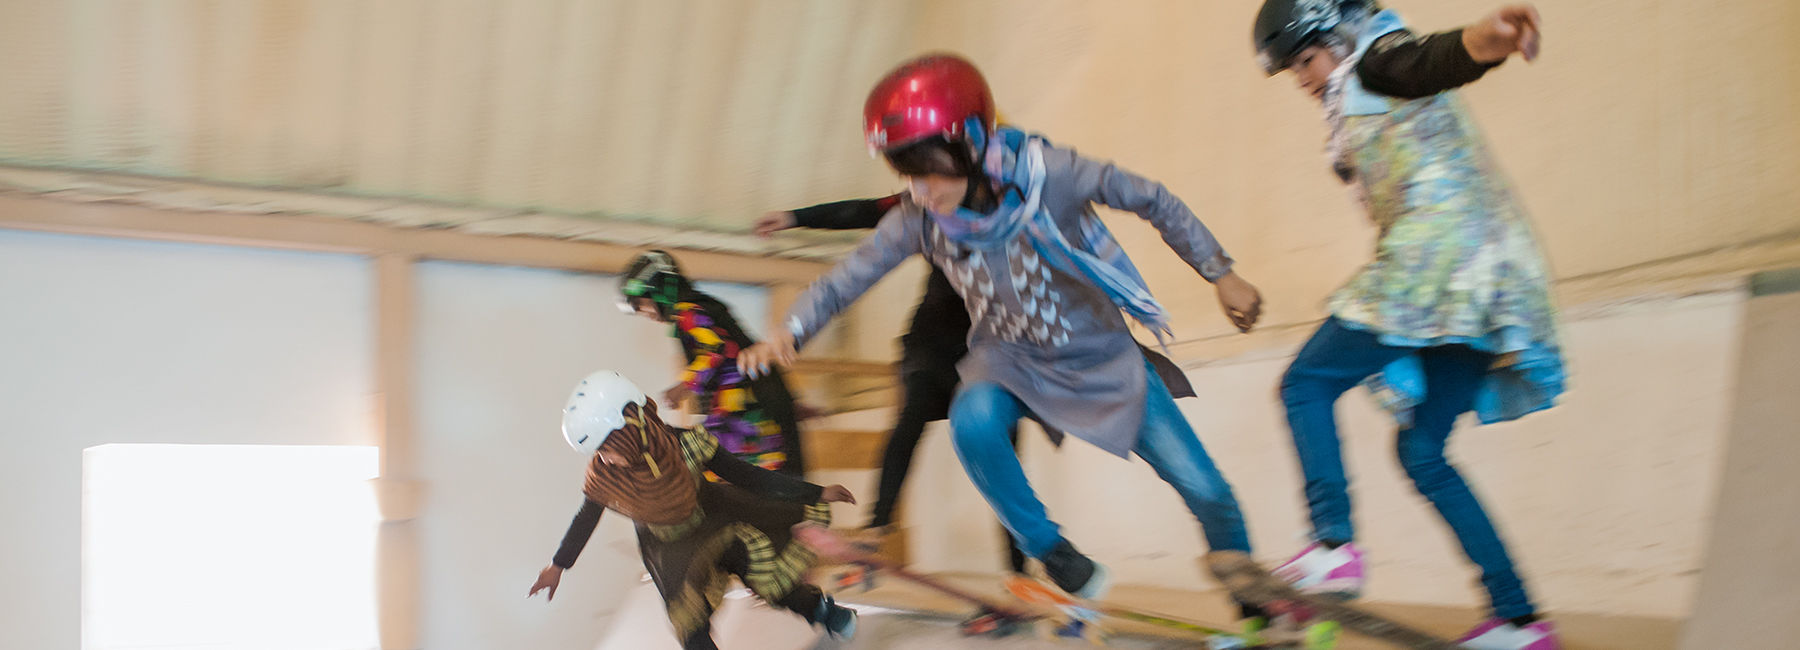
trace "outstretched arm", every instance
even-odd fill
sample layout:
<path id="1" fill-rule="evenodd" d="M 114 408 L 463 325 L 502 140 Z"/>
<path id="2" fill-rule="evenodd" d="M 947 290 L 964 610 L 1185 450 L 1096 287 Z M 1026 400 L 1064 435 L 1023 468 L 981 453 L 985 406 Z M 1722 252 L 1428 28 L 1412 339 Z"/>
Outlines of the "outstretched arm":
<path id="1" fill-rule="evenodd" d="M 753 229 L 757 235 L 766 237 L 775 232 L 795 227 L 839 230 L 876 228 L 884 214 L 900 203 L 901 195 L 897 194 L 877 199 L 856 199 L 815 205 L 790 211 L 780 211 L 767 213 L 755 222 Z"/>
<path id="2" fill-rule="evenodd" d="M 789 365 L 795 360 L 797 350 L 840 313 L 901 262 L 922 250 L 922 232 L 917 216 L 895 209 L 884 217 L 877 230 L 852 253 L 811 285 L 795 303 L 784 320 L 787 327 L 770 333 L 768 339 L 747 349 L 738 356 L 740 371 L 753 378 L 765 373 L 771 364 Z"/>
<path id="3" fill-rule="evenodd" d="M 1535 59 L 1540 41 L 1538 12 L 1530 5 L 1506 6 L 1468 27 L 1421 36 L 1406 30 L 1392 32 L 1377 39 L 1358 63 L 1356 71 L 1365 88 L 1386 95 L 1408 99 L 1424 97 L 1472 83 L 1516 52 L 1528 61 Z"/>
<path id="4" fill-rule="evenodd" d="M 573 519 L 553 559 L 553 565 L 564 569 L 571 568 L 593 533 L 605 510 L 604 506 L 591 500 L 584 499 L 582 505 Z"/>
<path id="5" fill-rule="evenodd" d="M 876 199 L 857 199 L 816 205 L 793 211 L 796 227 L 824 229 L 871 229 L 877 227 L 885 214 L 900 203 L 901 195 L 896 194 Z"/>
<path id="6" fill-rule="evenodd" d="M 1108 162 L 1085 158 L 1071 151 L 1046 148 L 1045 153 L 1047 164 L 1052 156 L 1062 156 L 1070 171 L 1070 179 L 1087 200 L 1136 214 L 1157 228 L 1166 244 L 1203 277 L 1214 284 L 1224 313 L 1240 331 L 1247 331 L 1253 327 L 1260 314 L 1261 297 L 1257 289 L 1233 271 L 1234 261 L 1210 231 L 1188 206 L 1162 184 L 1137 175 Z"/>
<path id="7" fill-rule="evenodd" d="M 543 568 L 528 593 L 528 598 L 547 589 L 547 600 L 552 600 L 559 585 L 562 572 L 571 567 L 594 531 L 604 511 L 604 506 L 589 500 L 584 499 L 582 506 L 572 521 L 551 564 Z"/>
<path id="8" fill-rule="evenodd" d="M 715 454 L 704 464 L 707 469 L 731 484 L 753 493 L 773 499 L 804 504 L 819 502 L 824 488 L 788 475 L 768 470 L 746 462 L 729 453 L 720 452 Z"/>
<path id="9" fill-rule="evenodd" d="M 856 503 L 852 494 L 840 484 L 822 488 L 794 477 L 758 467 L 721 450 L 715 439 L 699 428 L 680 433 L 684 438 L 684 447 L 701 451 L 695 452 L 708 455 L 704 465 L 712 473 L 745 490 L 768 498 L 808 505 L 820 502 L 839 502 Z"/>

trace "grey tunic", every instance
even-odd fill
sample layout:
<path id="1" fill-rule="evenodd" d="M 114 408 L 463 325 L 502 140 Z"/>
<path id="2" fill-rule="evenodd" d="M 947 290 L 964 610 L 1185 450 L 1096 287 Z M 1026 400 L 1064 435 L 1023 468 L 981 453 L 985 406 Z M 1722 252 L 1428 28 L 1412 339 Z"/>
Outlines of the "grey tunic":
<path id="1" fill-rule="evenodd" d="M 1019 398 L 1045 427 L 1066 432 L 1122 457 L 1134 447 L 1143 421 L 1146 385 L 1145 364 L 1121 312 L 1098 286 L 1065 261 L 1043 260 L 1025 233 L 1003 247 L 985 250 L 953 243 L 910 198 L 888 212 L 870 239 L 813 284 L 789 312 L 787 322 L 799 347 L 894 267 L 912 255 L 923 254 L 944 271 L 964 301 L 972 320 L 968 354 L 958 365 L 964 384 L 994 381 Z M 1046 181 L 1041 200 L 1067 240 L 1081 242 L 1080 219 L 1098 203 L 1138 214 L 1160 231 L 1165 242 L 1209 282 L 1229 273 L 1232 261 L 1202 222 L 1165 187 L 1104 162 L 1080 157 L 1074 151 L 1045 145 Z"/>

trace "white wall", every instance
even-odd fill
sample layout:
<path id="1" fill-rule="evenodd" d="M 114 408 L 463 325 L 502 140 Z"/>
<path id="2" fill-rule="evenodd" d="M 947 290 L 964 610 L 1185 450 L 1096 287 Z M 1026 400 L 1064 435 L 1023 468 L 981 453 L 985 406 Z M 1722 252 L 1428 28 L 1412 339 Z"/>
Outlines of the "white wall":
<path id="1" fill-rule="evenodd" d="M 79 647 L 82 449 L 108 443 L 374 445 L 372 404 L 372 272 L 363 258 L 0 231 L 0 427 L 8 448 L 0 457 L 0 523 L 8 533 L 0 569 L 9 579 L 0 595 L 0 648 L 70 648 Z M 658 392 L 672 381 L 681 356 L 666 327 L 618 311 L 615 277 L 428 262 L 419 269 L 417 413 L 426 504 L 421 519 L 427 648 L 592 648 L 641 569 L 628 523 L 608 520 L 553 604 L 524 600 L 525 589 L 550 556 L 579 500 L 582 460 L 560 440 L 558 412 L 573 382 L 594 369 L 614 367 Z M 733 285 L 703 286 L 733 307 L 746 329 L 760 333 L 766 320 L 766 298 L 760 289 Z"/>
<path id="2" fill-rule="evenodd" d="M 372 445 L 370 402 L 370 285 L 367 264 L 355 257 L 126 241 L 0 231 L 0 438 L 6 443 L 0 457 L 0 530 L 6 531 L 0 547 L 0 648 L 79 648 L 81 563 L 81 450 L 107 443 L 148 443 Z"/>
<path id="3" fill-rule="evenodd" d="M 1800 591 L 1793 587 L 1800 578 L 1800 557 L 1793 552 L 1800 537 L 1800 475 L 1794 471 L 1795 459 L 1800 457 L 1800 379 L 1800 291 L 1757 296 L 1749 302 L 1729 447 L 1705 567 L 1701 575 L 1695 612 L 1684 631 L 1681 648 L 1692 650 L 1715 648 L 1770 648 L 1792 646 L 1800 631 Z M 1800 270 L 1784 274 L 1789 282 L 1800 278 Z"/>
<path id="4" fill-rule="evenodd" d="M 104 443 L 371 444 L 371 273 L 365 261 L 353 257 L 0 232 L 0 424 L 8 449 L 0 458 L 0 522 L 9 534 L 0 561 L 0 648 L 72 648 L 78 646 L 81 450 Z M 664 327 L 617 312 L 611 276 L 428 262 L 419 269 L 417 409 L 426 504 L 422 517 L 426 648 L 593 648 L 641 572 L 627 521 L 607 520 L 553 604 L 524 599 L 525 588 L 551 554 L 579 500 L 582 458 L 567 451 L 557 431 L 558 409 L 575 379 L 599 367 L 617 367 L 655 391 L 673 379 L 679 352 Z M 1743 297 L 1729 293 L 1650 302 L 1575 318 L 1567 327 L 1575 387 L 1563 408 L 1513 424 L 1465 431 L 1452 448 L 1499 519 L 1542 602 L 1556 609 L 1678 616 L 1689 612 L 1721 465 L 1742 321 Z M 1078 443 L 1057 454 L 1032 436 L 1026 463 L 1073 539 L 1108 562 L 1129 583 L 1199 586 L 1197 534 L 1175 498 L 1141 463 L 1120 461 Z M 1300 546 L 1303 517 L 1294 465 L 1272 391 L 1288 350 L 1265 351 L 1190 371 L 1203 396 L 1182 405 L 1239 490 L 1262 556 L 1273 559 Z M 1392 465 L 1390 425 L 1355 393 L 1342 408 L 1365 540 L 1375 561 L 1372 599 L 1473 605 L 1472 576 L 1431 514 Z M 939 424 L 925 439 L 909 489 L 910 509 L 915 557 L 926 570 L 998 568 L 1002 550 L 990 514 L 963 477 Z M 752 330 L 766 322 L 760 290 L 714 286 Z M 865 472 L 817 477 L 865 488 L 874 476 Z"/>
<path id="5" fill-rule="evenodd" d="M 433 650 L 512 648 L 583 649 L 595 647 L 642 572 L 630 523 L 609 513 L 573 570 L 566 573 L 555 602 L 524 597 L 538 570 L 547 564 L 579 504 L 585 458 L 570 451 L 560 434 L 560 410 L 572 386 L 587 373 L 604 368 L 617 369 L 653 393 L 672 383 L 681 358 L 666 326 L 618 311 L 616 277 L 451 263 L 425 263 L 420 266 L 416 381 L 421 478 L 426 482 L 426 500 L 420 519 L 424 575 L 424 646 Z M 728 304 L 748 330 L 761 330 L 767 303 L 760 289 L 711 284 L 703 287 Z"/>
<path id="6" fill-rule="evenodd" d="M 1572 365 L 1572 390 L 1561 407 L 1514 423 L 1459 430 L 1451 454 L 1495 516 L 1540 604 L 1551 609 L 1677 617 L 1690 612 L 1721 466 L 1742 320 L 1743 296 L 1731 293 L 1658 301 L 1598 313 L 1567 323 L 1566 340 Z M 1208 585 L 1194 561 L 1202 548 L 1197 528 L 1173 492 L 1138 459 L 1127 463 L 1077 441 L 1055 454 L 1039 436 L 1029 436 L 1027 470 L 1071 540 L 1110 565 L 1121 582 L 1192 588 Z M 1428 503 L 1416 495 L 1393 459 L 1391 422 L 1357 389 L 1339 407 L 1361 540 L 1371 560 L 1370 600 L 1456 605 L 1485 605 L 1473 572 Z M 1277 562 L 1304 544 L 1305 518 L 1296 463 L 1275 390 L 1289 356 L 1264 353 L 1189 371 L 1200 397 L 1179 402 L 1243 502 L 1259 557 Z M 915 559 L 926 569 L 989 570 L 999 567 L 999 542 L 990 514 L 959 469 L 941 423 L 926 435 L 906 498 L 933 507 L 909 513 Z"/>

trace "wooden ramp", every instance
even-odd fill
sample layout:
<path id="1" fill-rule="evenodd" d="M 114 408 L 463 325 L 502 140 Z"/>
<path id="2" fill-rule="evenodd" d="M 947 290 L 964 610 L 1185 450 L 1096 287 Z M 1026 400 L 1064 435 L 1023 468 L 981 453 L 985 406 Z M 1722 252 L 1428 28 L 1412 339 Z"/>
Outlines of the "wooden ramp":
<path id="1" fill-rule="evenodd" d="M 1566 650 L 1675 650 L 1681 622 L 1667 619 L 1571 613 L 1557 613 L 1554 618 L 1564 638 Z M 1235 609 L 1223 591 L 1199 592 L 1119 584 L 1107 599 L 1124 606 L 1146 609 L 1219 624 L 1228 629 L 1235 627 Z M 947 621 L 958 621 L 972 610 L 963 603 L 901 580 L 879 580 L 876 588 L 864 593 L 849 591 L 839 594 L 840 601 L 911 613 L 935 613 Z M 1464 608 L 1361 602 L 1362 607 L 1433 633 L 1453 638 L 1478 623 L 1483 614 Z M 1113 624 L 1114 629 L 1127 637 L 1114 642 L 1111 647 L 1196 647 L 1186 636 L 1158 626 L 1120 621 Z M 970 590 L 1002 596 L 1003 575 L 995 574 L 942 574 L 938 576 Z M 1338 646 L 1340 650 L 1381 650 L 1390 646 L 1345 632 Z M 994 645 L 990 640 L 944 637 L 950 641 L 929 647 L 941 649 L 1035 646 Z M 1044 647 L 1082 648 L 1081 643 L 1069 642 Z M 843 647 L 882 648 L 891 646 L 854 644 Z"/>

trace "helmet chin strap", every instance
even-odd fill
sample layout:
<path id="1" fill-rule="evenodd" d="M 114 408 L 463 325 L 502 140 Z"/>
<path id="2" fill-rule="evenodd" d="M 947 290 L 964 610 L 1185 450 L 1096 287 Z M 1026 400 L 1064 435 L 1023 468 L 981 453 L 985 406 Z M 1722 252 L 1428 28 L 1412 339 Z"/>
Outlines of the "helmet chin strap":
<path id="1" fill-rule="evenodd" d="M 655 460 L 648 452 L 648 443 L 647 438 L 648 420 L 644 414 L 641 406 L 635 415 L 625 415 L 625 421 L 627 425 L 635 426 L 640 436 L 641 449 L 646 449 L 641 454 L 647 463 L 654 478 L 660 478 L 662 474 L 658 465 Z"/>

